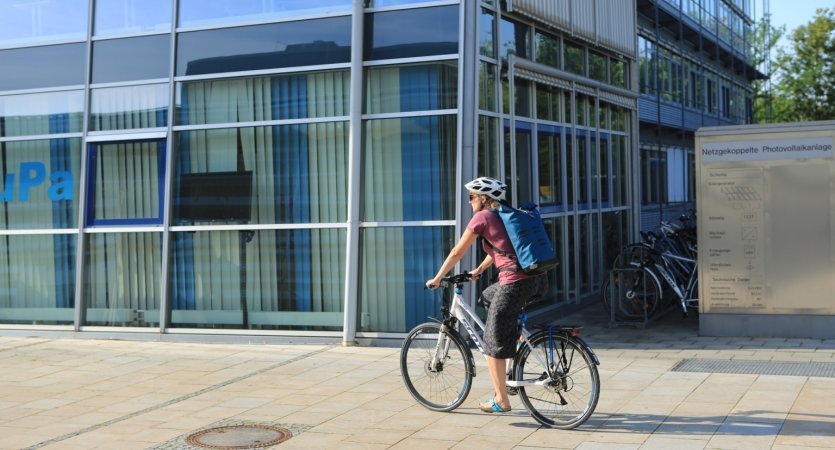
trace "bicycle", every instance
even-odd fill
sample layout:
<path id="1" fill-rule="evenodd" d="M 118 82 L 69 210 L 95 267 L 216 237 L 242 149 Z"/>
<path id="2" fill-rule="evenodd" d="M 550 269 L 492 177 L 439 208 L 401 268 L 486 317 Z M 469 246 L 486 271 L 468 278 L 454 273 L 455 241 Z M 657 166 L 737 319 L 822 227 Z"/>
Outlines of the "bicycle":
<path id="1" fill-rule="evenodd" d="M 579 335 L 580 327 L 570 326 L 550 326 L 531 334 L 526 328 L 526 316 L 524 312 L 520 315 L 520 344 L 514 358 L 508 361 L 508 394 L 519 396 L 533 418 L 544 426 L 565 429 L 575 428 L 587 420 L 595 410 L 600 392 L 599 361 L 596 355 Z M 454 296 L 443 301 L 441 320 L 421 324 L 412 329 L 405 339 L 401 349 L 401 375 L 410 394 L 422 405 L 431 410 L 444 412 L 453 410 L 462 404 L 468 396 L 476 370 L 472 352 L 457 328 L 461 325 L 483 355 L 484 342 L 475 327 L 483 333 L 485 326 L 473 309 L 463 302 L 463 283 L 470 281 L 470 274 L 464 273 L 443 278 L 442 283 L 454 287 Z"/>
<path id="2" fill-rule="evenodd" d="M 690 224 L 696 219 L 691 215 L 682 215 L 679 219 L 681 226 L 662 221 L 658 232 L 641 232 L 642 242 L 625 246 L 616 259 L 610 275 L 604 282 L 602 288 L 603 305 L 607 313 L 612 313 L 612 320 L 625 318 L 630 319 L 653 316 L 659 308 L 666 296 L 680 304 L 684 317 L 688 316 L 688 310 L 698 308 L 698 282 L 697 255 L 695 227 Z"/>

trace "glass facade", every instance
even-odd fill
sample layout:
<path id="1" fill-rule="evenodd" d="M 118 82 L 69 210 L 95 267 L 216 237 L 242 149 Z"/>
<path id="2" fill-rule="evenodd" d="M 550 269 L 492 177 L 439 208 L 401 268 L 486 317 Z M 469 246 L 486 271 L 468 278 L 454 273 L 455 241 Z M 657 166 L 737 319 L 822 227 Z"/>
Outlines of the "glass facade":
<path id="1" fill-rule="evenodd" d="M 657 226 L 659 220 L 669 220 L 695 205 L 693 189 L 695 174 L 688 161 L 693 159 L 694 133 L 699 127 L 750 123 L 752 119 L 752 80 L 763 77 L 753 63 L 754 30 L 753 0 L 683 0 L 679 2 L 653 1 L 650 9 L 639 9 L 638 34 L 638 88 L 641 96 L 640 125 L 640 179 L 641 199 L 645 211 L 641 228 L 651 229 Z M 670 21 L 660 19 L 662 15 L 677 18 Z M 687 39 L 670 39 L 685 34 Z"/>
<path id="2" fill-rule="evenodd" d="M 465 180 L 488 175 L 508 181 L 513 203 L 538 202 L 563 264 L 550 274 L 552 291 L 532 308 L 582 302 L 598 294 L 604 266 L 630 233 L 634 106 L 603 96 L 630 87 L 630 59 L 612 50 L 571 40 L 571 34 L 503 9 L 501 2 L 481 1 L 474 8 L 455 0 L 367 0 L 363 6 L 347 0 L 262 1 L 132 0 L 39 1 L 44 20 L 38 26 L 10 22 L 36 7 L 0 0 L 0 29 L 0 67 L 15 67 L 0 73 L 0 142 L 3 212 L 0 216 L 0 256 L 6 259 L 0 275 L 0 324 L 60 325 L 66 328 L 195 333 L 305 333 L 316 336 L 375 337 L 404 333 L 439 310 L 443 293 L 423 290 L 423 282 L 436 271 L 470 217 L 462 188 Z M 524 76 L 510 68 L 512 60 L 537 64 L 542 74 Z M 351 41 L 357 15 L 362 14 L 361 40 Z M 463 24 L 475 26 L 474 42 L 466 41 Z M 465 108 L 468 88 L 476 93 L 474 108 Z"/>
<path id="3" fill-rule="evenodd" d="M 1 0 L 0 5 L 0 47 L 27 45 L 35 43 L 62 40 L 84 40 L 87 35 L 88 8 L 89 0 L 46 0 L 31 2 L 24 2 L 16 0 Z M 0 67 L 11 67 L 1 63 Z"/>
<path id="4" fill-rule="evenodd" d="M 620 93 L 627 85 L 628 64 L 622 56 L 605 49 L 573 41 L 569 33 L 562 34 L 529 18 L 507 16 L 504 10 L 482 1 L 480 14 L 478 81 L 479 109 L 476 174 L 504 179 L 514 204 L 532 201 L 538 205 L 552 233 L 552 240 L 563 264 L 550 273 L 551 293 L 538 303 L 541 307 L 582 302 L 597 295 L 605 273 L 605 249 L 619 248 L 627 242 L 631 214 L 629 162 L 632 154 L 632 132 L 630 119 L 636 108 L 609 102 L 584 85 Z M 534 75 L 519 76 L 509 61 L 511 53 L 516 58 L 537 63 L 549 69 L 524 69 L 538 72 Z M 620 233 L 606 233 L 604 229 L 610 216 L 620 217 Z M 497 71 L 502 82 L 495 81 Z"/>

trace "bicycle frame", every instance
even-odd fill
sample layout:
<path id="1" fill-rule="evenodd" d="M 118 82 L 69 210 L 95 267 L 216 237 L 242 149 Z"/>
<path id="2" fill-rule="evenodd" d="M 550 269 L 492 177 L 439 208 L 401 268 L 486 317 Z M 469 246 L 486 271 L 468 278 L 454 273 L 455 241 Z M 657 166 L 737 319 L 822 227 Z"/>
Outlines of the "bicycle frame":
<path id="1" fill-rule="evenodd" d="M 678 285 L 672 272 L 665 267 L 655 262 L 654 266 L 659 272 L 667 283 L 673 290 L 676 295 L 682 303 L 690 299 L 695 283 L 697 272 L 694 267 L 690 272 L 688 278 L 687 283 L 680 286 Z M 696 261 L 692 259 L 678 256 L 667 253 L 660 254 L 667 264 L 669 264 L 670 259 L 677 260 L 692 264 L 696 264 Z"/>
<path id="2" fill-rule="evenodd" d="M 481 320 L 472 308 L 463 301 L 463 289 L 456 285 L 454 289 L 454 295 L 451 301 L 450 314 L 453 317 L 461 324 L 475 343 L 482 355 L 486 357 L 484 350 L 485 344 L 480 334 L 474 329 L 474 325 L 482 334 L 487 326 Z M 538 353 L 534 352 L 529 340 L 531 334 L 524 326 L 525 314 L 523 313 L 520 317 L 522 321 L 521 332 L 520 336 L 524 344 L 530 348 L 532 354 L 542 366 L 547 368 L 551 366 L 545 362 Z M 510 387 L 517 387 L 533 385 L 546 385 L 549 380 L 507 380 L 506 384 Z M 446 355 L 449 344 L 447 340 L 445 343 L 445 347 L 442 352 L 440 347 L 443 341 L 439 336 L 438 343 L 431 363 L 433 368 L 441 359 L 441 355 Z M 508 370 L 512 364 L 514 360 L 512 358 L 507 360 Z"/>

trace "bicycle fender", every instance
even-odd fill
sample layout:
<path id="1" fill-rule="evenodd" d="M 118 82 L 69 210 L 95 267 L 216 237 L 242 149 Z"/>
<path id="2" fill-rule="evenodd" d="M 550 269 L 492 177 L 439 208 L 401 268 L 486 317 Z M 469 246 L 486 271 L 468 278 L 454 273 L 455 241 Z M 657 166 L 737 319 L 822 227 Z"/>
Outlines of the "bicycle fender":
<path id="1" fill-rule="evenodd" d="M 592 358 L 595 365 L 600 366 L 600 361 L 596 354 L 591 348 L 581 337 L 577 336 L 570 337 L 579 344 Z"/>
<path id="2" fill-rule="evenodd" d="M 660 281 L 660 280 L 653 270 L 649 268 L 644 268 L 645 273 L 649 274 L 655 281 L 657 286 L 659 287 L 659 301 L 663 300 L 664 296 L 664 292 L 663 285 Z"/>

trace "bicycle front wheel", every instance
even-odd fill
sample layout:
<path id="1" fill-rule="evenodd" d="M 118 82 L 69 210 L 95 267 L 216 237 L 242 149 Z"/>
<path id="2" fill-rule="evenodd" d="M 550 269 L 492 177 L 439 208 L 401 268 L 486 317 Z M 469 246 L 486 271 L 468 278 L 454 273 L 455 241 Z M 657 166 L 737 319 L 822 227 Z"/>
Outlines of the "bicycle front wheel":
<path id="1" fill-rule="evenodd" d="M 435 411 L 451 411 L 463 403 L 471 388 L 473 363 L 470 352 L 457 332 L 447 330 L 442 333 L 440 323 L 424 323 L 414 328 L 405 339 L 402 346 L 400 359 L 402 377 L 409 392 L 422 406 Z"/>
<path id="2" fill-rule="evenodd" d="M 533 417 L 545 426 L 563 429 L 572 429 L 586 421 L 594 411 L 599 397 L 600 389 L 599 374 L 593 358 L 575 339 L 554 333 L 552 341 L 546 331 L 533 336 L 530 340 L 533 350 L 525 344 L 517 356 L 517 365 L 516 380 L 531 381 L 537 383 L 520 387 L 519 395 Z"/>

